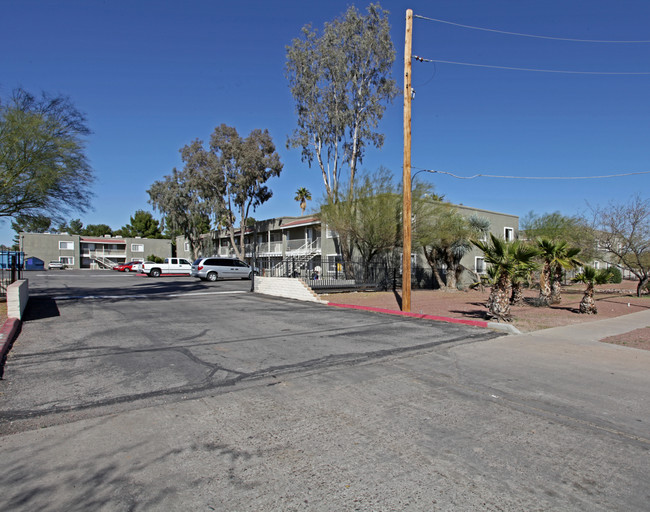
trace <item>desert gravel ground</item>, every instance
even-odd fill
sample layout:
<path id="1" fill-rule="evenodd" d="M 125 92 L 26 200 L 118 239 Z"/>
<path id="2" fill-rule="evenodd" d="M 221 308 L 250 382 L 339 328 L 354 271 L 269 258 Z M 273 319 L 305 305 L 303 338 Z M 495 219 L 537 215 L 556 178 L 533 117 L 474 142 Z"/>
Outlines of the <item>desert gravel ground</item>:
<path id="1" fill-rule="evenodd" d="M 636 283 L 625 281 L 623 283 L 597 286 L 595 298 L 598 308 L 598 315 L 583 315 L 579 313 L 579 304 L 583 296 L 583 285 L 573 285 L 565 287 L 560 304 L 545 308 L 536 307 L 532 305 L 534 299 L 538 294 L 537 290 L 526 290 L 527 305 L 512 308 L 513 325 L 523 332 L 529 332 L 548 328 L 594 321 L 620 316 L 650 309 L 650 294 L 645 294 L 640 297 L 635 296 Z M 452 292 L 445 292 L 434 290 L 412 290 L 411 312 L 465 319 L 487 319 L 485 304 L 489 295 L 489 289 L 482 291 L 473 290 Z M 323 297 L 328 301 L 345 304 L 376 307 L 391 310 L 400 311 L 400 290 L 396 292 L 365 292 L 330 294 Z M 650 326 L 646 329 L 638 330 L 629 336 L 623 335 L 606 340 L 611 343 L 617 343 L 638 348 L 648 348 L 650 344 Z"/>

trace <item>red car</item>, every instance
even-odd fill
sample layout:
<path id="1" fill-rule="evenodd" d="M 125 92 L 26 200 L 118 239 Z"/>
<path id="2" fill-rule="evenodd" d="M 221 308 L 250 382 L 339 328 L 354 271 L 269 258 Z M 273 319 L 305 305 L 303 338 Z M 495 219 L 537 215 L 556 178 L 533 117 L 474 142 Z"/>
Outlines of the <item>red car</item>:
<path id="1" fill-rule="evenodd" d="M 124 263 L 116 265 L 116 266 L 112 269 L 117 271 L 124 272 L 139 271 L 141 266 L 141 262 L 135 261 L 131 261 L 133 262 Z"/>

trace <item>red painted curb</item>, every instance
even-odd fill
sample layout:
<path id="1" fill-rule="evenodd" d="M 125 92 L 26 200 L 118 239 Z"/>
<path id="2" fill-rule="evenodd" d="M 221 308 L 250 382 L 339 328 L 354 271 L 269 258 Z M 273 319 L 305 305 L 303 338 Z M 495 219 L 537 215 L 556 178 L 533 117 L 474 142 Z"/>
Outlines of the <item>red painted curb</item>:
<path id="1" fill-rule="evenodd" d="M 14 318 L 8 318 L 0 330 L 1 339 L 0 343 L 2 344 L 0 348 L 0 360 L 4 359 L 16 337 L 21 325 L 21 320 Z"/>
<path id="2" fill-rule="evenodd" d="M 409 317 L 460 324 L 486 328 L 488 327 L 488 321 L 470 320 L 460 319 L 438 316 L 391 310 L 366 306 L 358 306 L 354 305 L 331 303 L 328 305 L 336 307 L 361 310 Z"/>

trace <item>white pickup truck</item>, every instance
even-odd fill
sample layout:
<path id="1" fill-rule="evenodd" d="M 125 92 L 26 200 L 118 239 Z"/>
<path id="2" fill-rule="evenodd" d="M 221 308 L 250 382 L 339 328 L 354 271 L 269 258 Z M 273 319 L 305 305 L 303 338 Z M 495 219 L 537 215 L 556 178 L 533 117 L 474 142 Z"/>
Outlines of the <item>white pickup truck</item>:
<path id="1" fill-rule="evenodd" d="M 155 263 L 147 261 L 148 262 L 143 263 L 141 271 L 151 277 L 158 277 L 162 275 L 189 275 L 191 270 L 191 264 L 188 260 L 181 258 L 165 258 L 164 263 Z"/>

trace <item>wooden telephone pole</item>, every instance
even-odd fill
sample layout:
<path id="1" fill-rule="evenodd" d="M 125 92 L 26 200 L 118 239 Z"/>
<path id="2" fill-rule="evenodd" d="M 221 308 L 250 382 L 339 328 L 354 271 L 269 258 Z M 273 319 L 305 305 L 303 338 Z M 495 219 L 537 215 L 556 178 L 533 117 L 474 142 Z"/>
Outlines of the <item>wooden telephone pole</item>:
<path id="1" fill-rule="evenodd" d="M 404 61 L 404 149 L 403 172 L 403 244 L 402 267 L 402 311 L 410 312 L 411 308 L 411 233 L 412 229 L 411 196 L 411 112 L 412 90 L 411 83 L 412 53 L 412 33 L 413 11 L 409 8 L 406 12 L 406 27 Z"/>

